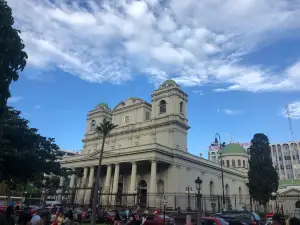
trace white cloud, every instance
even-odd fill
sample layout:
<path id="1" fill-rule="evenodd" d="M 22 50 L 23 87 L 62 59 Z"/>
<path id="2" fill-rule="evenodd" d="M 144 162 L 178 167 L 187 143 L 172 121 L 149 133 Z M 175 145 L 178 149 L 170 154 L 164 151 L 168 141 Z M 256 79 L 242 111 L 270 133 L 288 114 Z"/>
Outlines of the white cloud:
<path id="1" fill-rule="evenodd" d="M 275 90 L 280 91 L 300 90 L 300 78 L 299 74 L 300 60 L 291 65 L 281 72 L 275 73 L 268 68 L 255 65 L 246 65 L 241 62 L 242 57 L 257 49 L 266 42 L 270 43 L 300 28 L 298 20 L 300 16 L 300 1 L 293 0 L 292 8 L 290 1 L 276 0 L 246 0 L 242 2 L 238 0 L 188 0 L 184 1 L 172 0 L 165 1 L 151 0 L 132 0 L 98 1 L 88 0 L 83 4 L 81 0 L 68 1 L 64 0 L 10 0 L 8 4 L 12 7 L 17 27 L 22 30 L 22 35 L 29 57 L 28 66 L 35 67 L 40 71 L 57 67 L 73 75 L 90 82 L 105 82 L 120 83 L 134 78 L 136 71 L 149 77 L 153 82 L 158 83 L 167 78 L 173 78 L 182 85 L 191 86 L 200 86 L 212 82 L 216 87 L 215 91 L 222 91 L 241 90 L 254 92 Z"/>
<path id="2" fill-rule="evenodd" d="M 203 90 L 194 90 L 193 93 L 201 95 L 203 95 L 205 94 L 201 91 Z"/>
<path id="3" fill-rule="evenodd" d="M 16 103 L 23 99 L 23 97 L 17 96 L 13 96 L 9 98 L 8 101 L 9 104 Z"/>
<path id="4" fill-rule="evenodd" d="M 41 106 L 39 105 L 35 105 L 34 108 L 36 109 L 40 109 Z"/>
<path id="5" fill-rule="evenodd" d="M 300 119 L 300 101 L 297 101 L 293 102 L 289 104 L 288 103 L 288 108 L 290 115 L 291 118 L 294 119 Z M 286 109 L 283 109 L 282 111 L 282 115 L 286 117 L 288 117 L 288 114 Z"/>
<path id="6" fill-rule="evenodd" d="M 222 111 L 222 112 L 228 115 L 235 115 L 243 113 L 239 110 L 225 109 L 223 110 Z"/>

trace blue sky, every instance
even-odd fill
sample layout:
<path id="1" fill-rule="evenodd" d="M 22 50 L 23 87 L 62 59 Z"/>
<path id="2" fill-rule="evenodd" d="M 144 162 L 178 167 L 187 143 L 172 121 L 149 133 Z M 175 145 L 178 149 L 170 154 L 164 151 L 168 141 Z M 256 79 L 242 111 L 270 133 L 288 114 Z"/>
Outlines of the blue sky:
<path id="1" fill-rule="evenodd" d="M 209 143 L 214 139 L 214 133 L 219 132 L 224 141 L 229 141 L 231 135 L 234 141 L 249 142 L 254 133 L 262 132 L 268 135 L 271 142 L 282 142 L 291 140 L 287 119 L 282 112 L 286 104 L 289 104 L 295 138 L 300 140 L 300 44 L 299 25 L 300 7 L 296 0 L 293 9 L 289 7 L 288 1 L 260 0 L 247 0 L 242 5 L 235 1 L 205 0 L 201 1 L 193 0 L 185 1 L 184 5 L 179 1 L 170 0 L 163 3 L 155 0 L 133 1 L 104 1 L 99 5 L 92 1 L 85 1 L 84 6 L 75 1 L 71 5 L 64 1 L 20 0 L 10 0 L 8 4 L 12 7 L 15 18 L 15 26 L 21 30 L 29 57 L 26 69 L 20 76 L 20 80 L 12 85 L 12 97 L 9 102 L 23 113 L 24 117 L 30 120 L 32 126 L 38 128 L 43 136 L 56 137 L 56 142 L 62 149 L 79 150 L 82 146 L 81 140 L 85 130 L 87 112 L 100 102 L 105 102 L 112 108 L 121 101 L 133 96 L 142 98 L 149 102 L 153 90 L 166 79 L 174 78 L 189 96 L 188 113 L 190 129 L 188 139 L 189 152 L 199 155 L 200 151 L 206 155 Z"/>

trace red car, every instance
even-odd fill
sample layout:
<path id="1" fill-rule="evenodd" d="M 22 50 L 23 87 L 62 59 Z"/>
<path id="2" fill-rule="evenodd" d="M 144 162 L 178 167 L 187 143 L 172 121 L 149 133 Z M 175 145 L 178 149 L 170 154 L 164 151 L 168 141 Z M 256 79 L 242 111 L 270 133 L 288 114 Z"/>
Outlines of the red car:
<path id="1" fill-rule="evenodd" d="M 225 221 L 225 220 L 221 218 L 211 217 L 202 217 L 202 224 L 205 225 L 229 225 L 229 223 Z"/>
<path id="2" fill-rule="evenodd" d="M 0 206 L 0 213 L 5 211 L 7 206 Z"/>
<path id="3" fill-rule="evenodd" d="M 146 220 L 144 224 L 145 225 L 162 225 L 166 224 L 164 222 L 164 215 L 149 215 Z M 166 216 L 165 215 L 165 220 L 168 225 L 175 225 L 175 220 L 173 218 Z"/>

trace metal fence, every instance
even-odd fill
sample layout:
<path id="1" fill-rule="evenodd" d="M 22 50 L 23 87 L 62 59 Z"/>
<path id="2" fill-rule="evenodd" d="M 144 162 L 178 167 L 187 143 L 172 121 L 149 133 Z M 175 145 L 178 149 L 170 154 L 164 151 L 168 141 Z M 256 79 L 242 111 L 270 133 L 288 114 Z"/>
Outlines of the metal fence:
<path id="1" fill-rule="evenodd" d="M 142 207 L 158 208 L 162 209 L 164 207 L 163 203 L 165 198 L 167 200 L 166 209 L 172 211 L 180 211 L 184 212 L 189 211 L 196 211 L 197 199 L 196 194 L 176 193 L 165 193 L 163 194 L 139 192 L 135 193 L 121 193 L 115 194 L 98 192 L 98 193 L 98 205 L 105 206 L 129 207 L 138 204 Z M 12 200 L 19 201 L 25 201 L 29 205 L 33 204 L 40 205 L 48 201 L 60 201 L 64 204 L 91 206 L 93 194 L 93 190 L 90 188 L 78 188 L 74 189 L 62 190 L 58 194 L 55 190 L 50 193 L 38 194 L 25 193 L 27 194 L 11 193 Z M 258 212 L 264 211 L 264 207 L 252 200 L 247 196 L 232 195 L 223 197 L 222 195 L 210 195 L 212 196 L 203 195 L 201 198 L 201 207 L 203 212 L 207 214 L 217 212 L 219 212 L 224 209 L 230 209 L 234 210 L 245 209 Z M 300 216 L 300 195 L 283 195 L 277 197 L 276 202 L 274 199 L 267 204 L 267 211 L 280 212 L 288 216 Z M 8 198 L 3 193 L 0 193 L 0 201 Z"/>

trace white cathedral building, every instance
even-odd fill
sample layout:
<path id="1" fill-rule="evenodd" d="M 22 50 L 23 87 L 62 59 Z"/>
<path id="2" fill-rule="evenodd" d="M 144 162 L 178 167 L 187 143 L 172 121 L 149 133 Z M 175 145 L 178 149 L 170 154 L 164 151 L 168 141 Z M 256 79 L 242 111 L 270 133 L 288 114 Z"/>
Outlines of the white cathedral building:
<path id="1" fill-rule="evenodd" d="M 110 119 L 113 123 L 118 125 L 107 138 L 105 144 L 102 171 L 100 180 L 101 194 L 100 200 L 102 205 L 108 204 L 113 205 L 120 204 L 132 205 L 136 203 L 143 203 L 151 207 L 158 207 L 161 202 L 160 196 L 164 195 L 168 201 L 167 206 L 171 208 L 180 207 L 185 208 L 187 203 L 176 199 L 176 195 L 185 196 L 186 187 L 191 187 L 195 193 L 196 189 L 195 182 L 198 176 L 202 181 L 202 188 L 201 192 L 203 196 L 211 196 L 222 195 L 221 168 L 220 164 L 203 159 L 188 152 L 187 145 L 187 136 L 189 128 L 187 114 L 188 96 L 174 80 L 167 80 L 156 90 L 152 94 L 151 104 L 139 98 L 130 98 L 121 102 L 111 110 L 107 104 L 101 103 L 87 114 L 87 129 L 83 141 L 84 145 L 81 155 L 67 157 L 61 162 L 63 167 L 83 170 L 83 177 L 72 175 L 69 184 L 70 190 L 76 188 L 76 201 L 80 204 L 89 204 L 91 196 L 91 189 L 94 185 L 102 140 L 95 130 L 96 126 L 105 118 Z M 248 178 L 245 168 L 235 168 L 224 166 L 224 191 L 226 196 L 236 196 L 236 204 L 245 205 L 241 196 L 248 196 L 248 190 L 247 186 Z M 194 202 L 191 207 L 195 206 Z"/>

